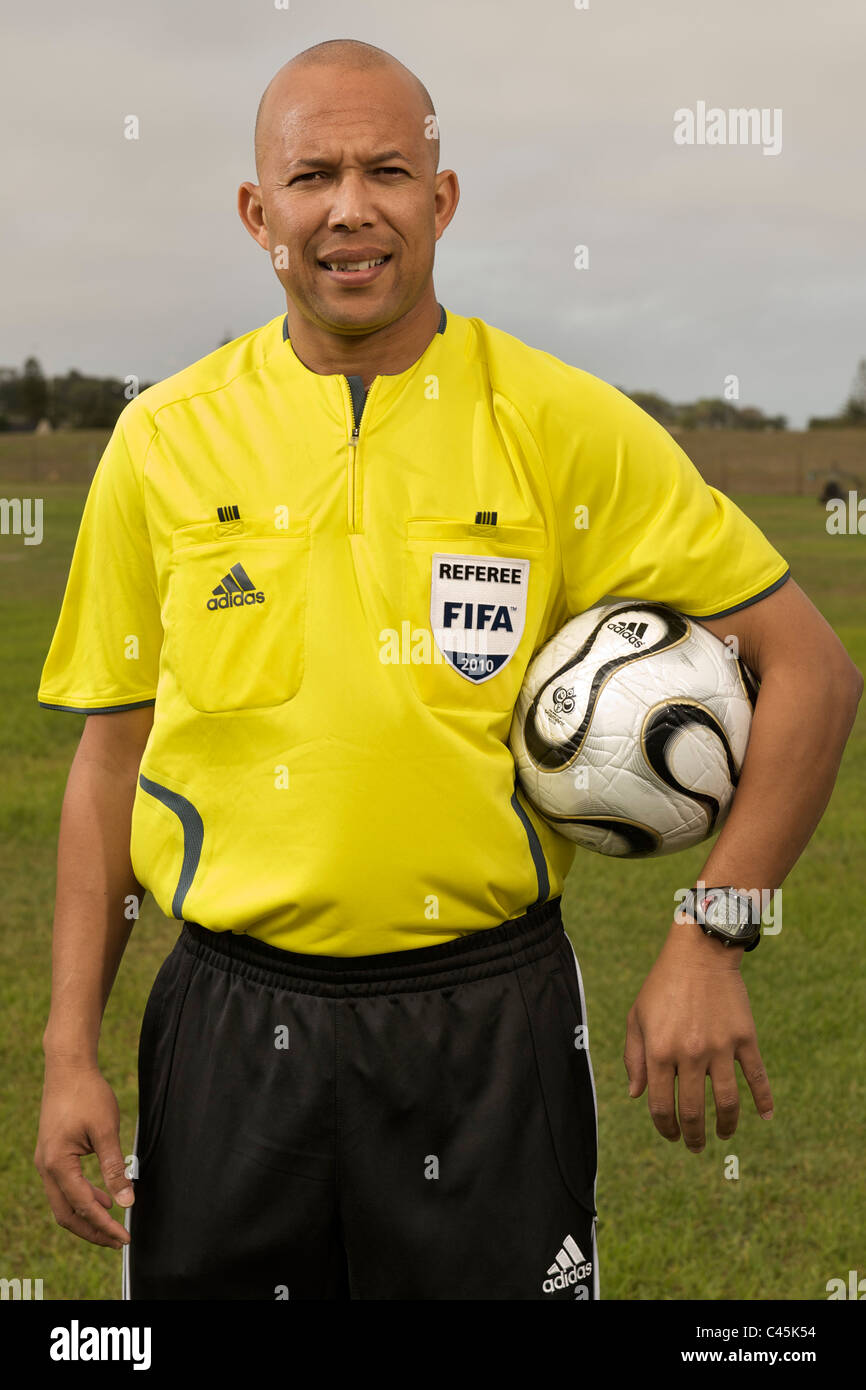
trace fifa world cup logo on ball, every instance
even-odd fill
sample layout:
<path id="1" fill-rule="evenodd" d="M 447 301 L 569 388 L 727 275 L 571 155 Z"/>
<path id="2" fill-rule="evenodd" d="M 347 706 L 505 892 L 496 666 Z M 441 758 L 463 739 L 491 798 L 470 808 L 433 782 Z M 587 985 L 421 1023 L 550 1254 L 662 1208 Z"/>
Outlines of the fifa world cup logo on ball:
<path id="1" fill-rule="evenodd" d="M 573 687 L 571 690 L 561 686 L 554 690 L 552 697 L 554 711 L 558 714 L 563 712 L 568 714 L 572 712 L 575 705 Z"/>

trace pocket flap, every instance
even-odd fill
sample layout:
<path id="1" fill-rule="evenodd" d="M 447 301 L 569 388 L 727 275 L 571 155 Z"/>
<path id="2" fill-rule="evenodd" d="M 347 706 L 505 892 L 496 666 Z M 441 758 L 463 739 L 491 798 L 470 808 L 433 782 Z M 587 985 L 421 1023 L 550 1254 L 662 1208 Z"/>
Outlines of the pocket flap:
<path id="1" fill-rule="evenodd" d="M 521 549 L 538 554 L 546 549 L 546 534 L 543 528 L 506 525 L 494 525 L 433 518 L 412 518 L 407 521 L 407 540 L 436 540 L 441 542 L 468 541 L 475 540 L 492 547 L 498 552 L 509 553 Z"/>

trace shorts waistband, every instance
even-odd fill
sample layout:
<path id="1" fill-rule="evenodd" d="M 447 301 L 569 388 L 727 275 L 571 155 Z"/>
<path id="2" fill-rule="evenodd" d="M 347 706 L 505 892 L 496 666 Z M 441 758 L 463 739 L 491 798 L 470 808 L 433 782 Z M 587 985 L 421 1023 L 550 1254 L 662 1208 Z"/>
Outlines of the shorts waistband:
<path id="1" fill-rule="evenodd" d="M 560 895 L 495 928 L 479 929 L 438 945 L 365 956 L 339 957 L 301 953 L 283 949 L 244 934 L 217 932 L 185 920 L 178 944 L 216 966 L 302 992 L 333 995 L 386 993 L 407 988 L 425 989 L 496 975 L 551 953 L 563 931 Z"/>

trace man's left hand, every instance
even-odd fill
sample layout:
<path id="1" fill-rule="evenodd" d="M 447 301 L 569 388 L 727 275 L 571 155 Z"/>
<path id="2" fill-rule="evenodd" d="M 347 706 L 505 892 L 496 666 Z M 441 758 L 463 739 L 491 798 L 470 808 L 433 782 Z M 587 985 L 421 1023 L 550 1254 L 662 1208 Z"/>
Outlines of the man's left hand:
<path id="1" fill-rule="evenodd" d="M 740 1113 L 735 1064 L 738 1060 L 750 1087 L 758 1112 L 765 1118 L 772 1118 L 773 1099 L 760 1052 L 745 983 L 739 971 L 743 948 L 730 947 L 707 936 L 695 922 L 673 923 L 668 938 L 628 1014 L 624 1060 L 629 1079 L 629 1094 L 636 1099 L 648 1087 L 648 1106 L 658 1132 L 673 1142 L 682 1135 L 690 1152 L 701 1152 L 705 1146 L 705 1077 L 711 1078 L 716 1111 L 716 1135 L 723 1140 L 734 1134 Z"/>

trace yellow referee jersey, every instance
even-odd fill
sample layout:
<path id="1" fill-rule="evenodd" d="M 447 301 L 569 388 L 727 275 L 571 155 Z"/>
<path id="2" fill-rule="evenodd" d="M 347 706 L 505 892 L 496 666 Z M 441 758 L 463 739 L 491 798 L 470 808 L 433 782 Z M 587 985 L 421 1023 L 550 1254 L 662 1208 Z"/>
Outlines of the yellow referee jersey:
<path id="1" fill-rule="evenodd" d="M 736 505 L 705 482 L 668 432 L 614 387 L 485 323 L 441 310 L 439 329 L 417 361 L 401 374 L 376 376 L 365 396 L 361 378 L 314 373 L 296 357 L 282 315 L 143 392 L 124 409 L 93 478 L 37 699 L 47 708 L 101 713 L 155 703 L 154 724 L 142 760 L 132 819 L 131 854 L 135 875 L 167 914 L 304 952 L 354 956 L 430 945 L 501 923 L 560 893 L 576 848 L 541 820 L 518 792 L 507 736 L 519 687 L 532 654 L 570 617 L 609 595 L 661 601 L 697 617 L 722 615 L 764 596 L 787 578 L 787 563 Z"/>

